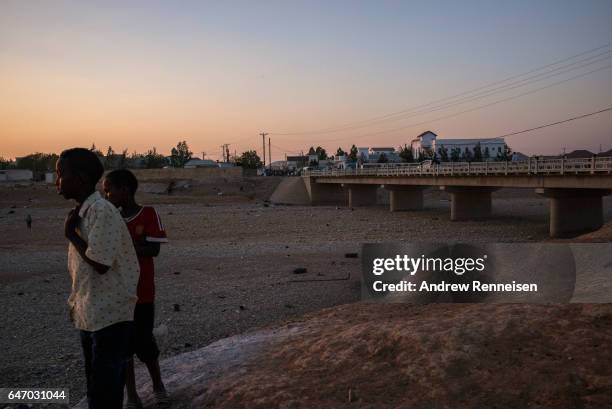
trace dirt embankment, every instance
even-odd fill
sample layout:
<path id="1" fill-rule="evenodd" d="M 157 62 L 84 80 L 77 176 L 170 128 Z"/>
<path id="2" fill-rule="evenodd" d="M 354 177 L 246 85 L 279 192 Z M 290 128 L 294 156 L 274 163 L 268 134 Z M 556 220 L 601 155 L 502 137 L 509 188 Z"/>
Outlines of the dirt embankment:
<path id="1" fill-rule="evenodd" d="M 274 345 L 242 368 L 206 384 L 206 407 L 225 408 L 343 408 L 597 408 L 612 407 L 612 374 L 608 368 L 612 358 L 612 305 L 410 305 L 350 304 L 315 313 L 296 323 L 303 331 Z"/>
<path id="2" fill-rule="evenodd" d="M 585 234 L 570 240 L 573 242 L 592 242 L 601 243 L 612 242 L 612 221 L 605 224 L 597 231 Z"/>

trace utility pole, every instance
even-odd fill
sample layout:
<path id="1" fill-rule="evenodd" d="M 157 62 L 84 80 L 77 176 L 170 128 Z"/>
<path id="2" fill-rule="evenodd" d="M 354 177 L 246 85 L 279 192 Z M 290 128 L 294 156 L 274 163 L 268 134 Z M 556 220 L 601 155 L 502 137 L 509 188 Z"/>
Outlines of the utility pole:
<path id="1" fill-rule="evenodd" d="M 265 169 L 266 159 L 266 152 L 265 141 L 265 137 L 269 134 L 263 132 L 259 134 L 262 136 L 263 150 L 263 155 L 262 160 L 263 158 L 263 165 Z"/>
<path id="2" fill-rule="evenodd" d="M 228 163 L 229 161 L 229 144 L 223 144 L 222 146 L 221 144 L 222 152 L 222 161 Z"/>
<path id="3" fill-rule="evenodd" d="M 269 163 L 269 167 L 270 171 L 272 169 L 271 166 L 272 162 L 271 157 L 271 138 L 268 138 L 268 151 Z"/>

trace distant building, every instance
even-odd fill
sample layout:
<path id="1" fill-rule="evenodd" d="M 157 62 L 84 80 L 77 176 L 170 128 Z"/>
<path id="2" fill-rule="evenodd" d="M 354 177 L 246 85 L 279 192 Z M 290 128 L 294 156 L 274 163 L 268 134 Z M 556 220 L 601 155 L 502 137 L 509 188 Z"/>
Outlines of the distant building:
<path id="1" fill-rule="evenodd" d="M 318 163 L 318 167 L 321 168 L 329 168 L 333 167 L 334 163 L 334 160 L 328 159 L 324 159 L 326 160 L 319 160 Z"/>
<path id="2" fill-rule="evenodd" d="M 45 175 L 45 182 L 49 184 L 54 184 L 56 180 L 56 172 L 46 172 Z"/>
<path id="3" fill-rule="evenodd" d="M 505 142 L 503 138 L 474 138 L 472 139 L 440 139 L 434 140 L 433 147 L 435 153 L 439 155 L 439 149 L 445 149 L 449 158 L 451 157 L 452 148 L 459 149 L 462 154 L 467 148 L 472 154 L 475 148 L 479 143 L 484 160 L 485 160 L 488 152 L 488 160 L 495 160 L 498 154 L 502 154 L 505 146 Z"/>
<path id="4" fill-rule="evenodd" d="M 597 156 L 602 157 L 612 157 L 612 149 L 610 149 L 610 150 L 598 153 Z"/>
<path id="5" fill-rule="evenodd" d="M 218 165 L 216 161 L 206 159 L 202 160 L 203 159 L 192 159 L 185 163 L 184 168 L 210 168 L 214 167 L 214 168 L 218 167 Z"/>
<path id="6" fill-rule="evenodd" d="M 526 161 L 530 158 L 528 156 L 520 152 L 513 152 L 512 155 L 511 161 L 514 162 L 522 161 Z"/>
<path id="7" fill-rule="evenodd" d="M 479 144 L 484 158 L 488 152 L 489 160 L 493 160 L 500 154 L 504 152 L 505 145 L 505 141 L 503 137 L 489 138 L 480 138 L 458 139 L 452 138 L 442 139 L 438 139 L 436 134 L 430 131 L 421 134 L 411 141 L 411 145 L 413 157 L 417 159 L 423 156 L 430 156 L 432 153 L 439 156 L 440 149 L 444 149 L 450 159 L 453 148 L 458 150 L 463 154 L 467 150 L 473 154 L 474 148 Z"/>
<path id="8" fill-rule="evenodd" d="M 564 158 L 572 159 L 587 158 L 591 158 L 596 155 L 594 153 L 587 150 L 575 150 L 571 152 L 562 156 L 566 157 Z"/>
<path id="9" fill-rule="evenodd" d="M 8 169 L 6 170 L 0 170 L 0 181 L 28 181 L 33 179 L 33 171 L 26 169 Z"/>
<path id="10" fill-rule="evenodd" d="M 357 159 L 358 161 L 367 162 L 369 161 L 369 147 L 357 147 Z"/>
<path id="11" fill-rule="evenodd" d="M 308 166 L 309 160 L 309 156 L 303 155 L 301 156 L 287 156 L 287 168 L 289 171 L 293 171 Z"/>
<path id="12" fill-rule="evenodd" d="M 438 135 L 430 131 L 427 131 L 422 133 L 412 140 L 410 144 L 414 158 L 419 158 L 420 156 L 432 151 L 434 143 L 434 141 Z"/>
<path id="13" fill-rule="evenodd" d="M 280 171 L 283 170 L 287 170 L 287 161 L 280 160 L 278 161 L 273 161 L 270 165 L 271 169 L 274 170 Z"/>
<path id="14" fill-rule="evenodd" d="M 400 158 L 398 152 L 395 151 L 395 148 L 391 147 L 373 147 L 369 149 L 368 158 L 368 162 L 373 163 L 378 162 L 383 155 L 388 162 L 400 162 Z"/>
<path id="15" fill-rule="evenodd" d="M 319 154 L 315 153 L 311 154 L 313 155 L 308 155 L 308 166 L 309 166 L 314 163 L 318 163 L 319 161 Z"/>

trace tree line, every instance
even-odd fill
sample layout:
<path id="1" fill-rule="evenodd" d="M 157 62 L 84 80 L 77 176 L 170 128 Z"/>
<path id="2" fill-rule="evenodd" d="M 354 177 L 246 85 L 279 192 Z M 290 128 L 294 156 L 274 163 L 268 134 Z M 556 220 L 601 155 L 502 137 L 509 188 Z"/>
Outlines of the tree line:
<path id="1" fill-rule="evenodd" d="M 105 153 L 92 144 L 90 149 L 99 157 L 106 169 L 135 168 L 145 168 L 182 167 L 194 156 L 186 141 L 179 141 L 176 146 L 171 148 L 170 156 L 165 156 L 157 151 L 154 146 L 145 153 L 133 152 L 129 154 L 127 148 L 118 153 L 109 145 Z M 431 149 L 424 149 L 415 158 L 412 149 L 405 144 L 397 149 L 400 161 L 408 163 L 432 160 L 439 162 L 476 162 L 492 160 L 505 161 L 510 160 L 512 151 L 506 144 L 501 152 L 491 153 L 486 146 L 483 150 L 478 142 L 473 149 L 466 148 L 462 150 L 456 147 L 450 149 L 440 146 L 435 154 Z M 33 153 L 12 161 L 0 157 L 0 169 L 8 169 L 12 168 L 29 169 L 36 173 L 41 173 L 54 170 L 58 155 L 54 153 Z M 341 157 L 346 157 L 349 162 L 355 162 L 366 159 L 360 157 L 358 149 L 354 143 L 347 152 L 339 146 L 334 155 L 328 155 L 326 149 L 320 146 L 315 147 L 311 146 L 308 152 L 309 156 L 316 155 L 316 159 L 311 165 L 319 161 Z M 255 150 L 248 150 L 230 160 L 235 164 L 247 168 L 258 168 L 262 166 L 262 161 Z M 384 163 L 390 160 L 382 153 L 378 159 L 378 163 Z"/>
<path id="2" fill-rule="evenodd" d="M 134 168 L 162 168 L 167 166 L 174 167 L 182 167 L 192 158 L 193 152 L 191 152 L 186 141 L 180 141 L 171 150 L 170 156 L 166 156 L 158 152 L 155 146 L 144 153 L 133 152 L 130 154 L 127 149 L 117 152 L 109 145 L 104 153 L 93 144 L 89 149 L 96 154 L 107 169 Z M 55 170 L 55 164 L 59 157 L 56 153 L 43 153 L 37 152 L 18 158 L 14 161 L 0 157 L 0 169 L 9 169 L 13 168 L 22 169 L 29 169 L 36 173 L 41 173 Z"/>

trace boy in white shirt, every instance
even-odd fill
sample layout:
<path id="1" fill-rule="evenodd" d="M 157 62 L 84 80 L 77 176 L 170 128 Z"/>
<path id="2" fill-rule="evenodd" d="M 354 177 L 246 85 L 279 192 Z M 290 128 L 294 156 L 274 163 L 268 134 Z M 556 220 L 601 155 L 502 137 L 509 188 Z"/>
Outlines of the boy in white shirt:
<path id="1" fill-rule="evenodd" d="M 59 193 L 65 198 L 75 200 L 78 204 L 68 215 L 65 222 L 65 236 L 69 240 L 68 259 L 68 269 L 72 279 L 72 290 L 68 301 L 71 319 L 80 331 L 87 379 L 87 396 L 90 409 L 122 409 L 126 364 L 131 357 L 134 308 L 137 300 L 136 291 L 139 275 L 139 267 L 131 237 L 118 210 L 101 196 L 95 186 L 102 176 L 104 169 L 98 157 L 88 149 L 74 148 L 62 152 L 56 164 L 57 179 L 56 184 Z"/>

